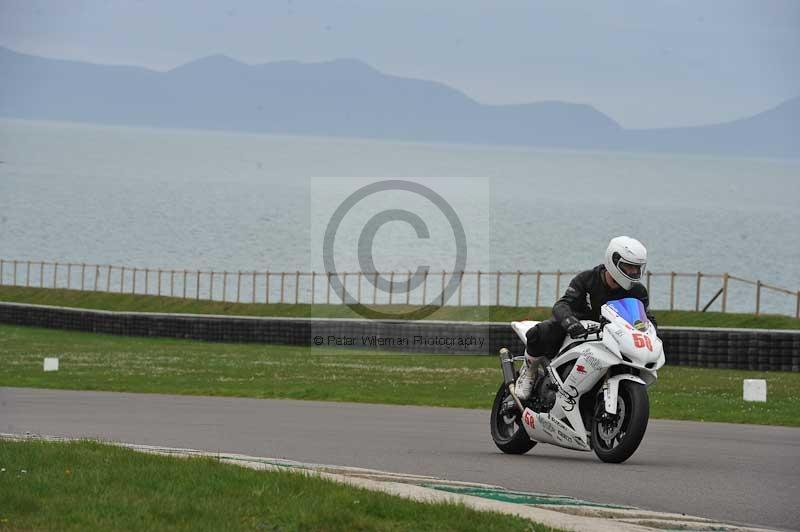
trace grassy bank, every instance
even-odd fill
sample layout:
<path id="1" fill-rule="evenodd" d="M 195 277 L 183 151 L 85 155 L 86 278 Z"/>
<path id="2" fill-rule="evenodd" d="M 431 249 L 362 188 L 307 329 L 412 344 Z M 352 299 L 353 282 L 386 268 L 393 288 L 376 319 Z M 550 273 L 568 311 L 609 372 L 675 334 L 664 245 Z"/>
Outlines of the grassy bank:
<path id="1" fill-rule="evenodd" d="M 203 458 L 185 459 L 152 455 L 92 442 L 74 442 L 68 443 L 3 441 L 0 447 L 0 530 L 170 530 L 215 531 L 219 530 L 304 531 L 469 531 L 543 531 L 549 529 L 520 518 L 496 513 L 480 512 L 455 504 L 425 504 L 290 472 L 256 471 Z"/>
<path id="2" fill-rule="evenodd" d="M 0 301 L 118 311 L 127 311 L 285 317 L 315 317 L 360 318 L 349 307 L 341 305 L 277 304 L 260 304 L 228 303 L 177 298 L 58 289 L 13 287 L 1 286 L 0 291 Z M 800 329 L 800 320 L 788 316 L 740 314 L 712 312 L 702 313 L 686 311 L 654 311 L 659 325 L 785 329 Z M 467 306 L 463 307 L 443 307 L 427 319 L 467 321 L 492 321 L 507 322 L 525 317 L 537 320 L 548 319 L 551 314 L 550 308 L 527 308 L 486 306 L 482 307 Z M 382 305 L 381 311 L 395 313 L 406 312 L 415 308 L 402 305 Z"/>
<path id="3" fill-rule="evenodd" d="M 268 398 L 281 398 L 438 406 L 489 409 L 501 378 L 499 364 L 495 357 L 449 355 L 419 355 L 330 348 L 306 348 L 274 345 L 228 344 L 165 339 L 136 338 L 7 326 L 0 326 L 0 386 L 10 386 Z M 661 418 L 800 426 L 800 373 L 721 370 L 666 366 L 660 373 L 658 382 L 651 390 L 651 417 Z M 743 378 L 765 378 L 768 382 L 769 403 L 745 403 L 742 399 Z M 60 371 L 42 372 L 42 358 L 56 355 L 60 360 Z"/>

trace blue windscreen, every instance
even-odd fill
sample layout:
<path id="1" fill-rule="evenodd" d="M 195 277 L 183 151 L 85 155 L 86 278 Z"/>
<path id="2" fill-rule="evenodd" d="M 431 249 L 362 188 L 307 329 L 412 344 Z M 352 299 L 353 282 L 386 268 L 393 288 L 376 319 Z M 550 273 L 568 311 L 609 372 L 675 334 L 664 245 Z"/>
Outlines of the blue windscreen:
<path id="1" fill-rule="evenodd" d="M 646 329 L 649 323 L 644 306 L 641 301 L 635 298 L 626 298 L 618 300 L 610 301 L 607 304 L 628 323 L 636 329 Z"/>

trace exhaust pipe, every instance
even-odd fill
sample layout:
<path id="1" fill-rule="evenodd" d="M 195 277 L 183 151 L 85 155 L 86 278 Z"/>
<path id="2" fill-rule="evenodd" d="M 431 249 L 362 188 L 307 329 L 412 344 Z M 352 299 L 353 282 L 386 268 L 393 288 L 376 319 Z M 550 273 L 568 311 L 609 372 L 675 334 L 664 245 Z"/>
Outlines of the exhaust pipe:
<path id="1" fill-rule="evenodd" d="M 502 371 L 503 371 L 504 383 L 508 389 L 509 393 L 515 402 L 520 412 L 520 413 L 524 412 L 524 408 L 521 402 L 515 393 L 515 385 L 517 378 L 517 376 L 513 361 L 513 357 L 507 348 L 502 348 L 499 353 Z"/>
<path id="2" fill-rule="evenodd" d="M 507 348 L 502 348 L 499 353 L 500 360 L 505 384 L 507 386 L 516 382 L 517 378 L 516 370 L 515 370 L 513 362 L 513 357 Z"/>

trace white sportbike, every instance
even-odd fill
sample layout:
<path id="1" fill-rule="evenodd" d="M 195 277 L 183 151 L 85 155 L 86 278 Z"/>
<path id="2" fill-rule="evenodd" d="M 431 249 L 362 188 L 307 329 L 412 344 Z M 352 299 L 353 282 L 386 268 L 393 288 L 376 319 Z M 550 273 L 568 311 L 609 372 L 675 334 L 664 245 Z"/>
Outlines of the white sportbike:
<path id="1" fill-rule="evenodd" d="M 603 462 L 620 463 L 628 459 L 637 449 L 645 433 L 649 417 L 649 402 L 647 388 L 657 380 L 657 371 L 666 363 L 662 344 L 640 301 L 632 297 L 608 302 L 602 306 L 600 322 L 582 321 L 589 334 L 579 339 L 567 337 L 560 351 L 549 364 L 535 369 L 537 376 L 529 398 L 522 402 L 515 394 L 515 385 L 518 375 L 514 362 L 524 360 L 524 356 L 514 356 L 505 348 L 499 351 L 504 381 L 495 398 L 491 413 L 491 433 L 496 446 L 506 454 L 524 454 L 539 442 L 581 451 L 593 450 Z M 512 322 L 512 327 L 525 344 L 527 331 L 538 323 L 534 321 Z"/>

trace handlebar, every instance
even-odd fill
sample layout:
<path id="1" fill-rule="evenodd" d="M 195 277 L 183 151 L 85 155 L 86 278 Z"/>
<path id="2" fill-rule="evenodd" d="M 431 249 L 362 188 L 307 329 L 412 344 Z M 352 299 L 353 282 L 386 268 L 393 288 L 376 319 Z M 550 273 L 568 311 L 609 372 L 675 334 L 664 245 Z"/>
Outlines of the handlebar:
<path id="1" fill-rule="evenodd" d="M 591 335 L 597 335 L 598 340 L 605 324 L 601 317 L 601 322 L 595 325 L 590 325 L 586 327 L 586 334 L 576 338 L 577 339 L 581 338 L 586 339 Z"/>

